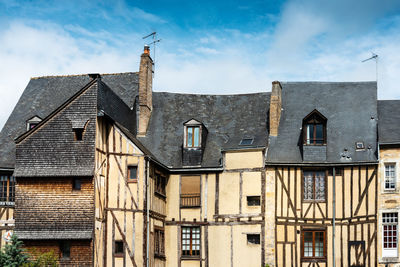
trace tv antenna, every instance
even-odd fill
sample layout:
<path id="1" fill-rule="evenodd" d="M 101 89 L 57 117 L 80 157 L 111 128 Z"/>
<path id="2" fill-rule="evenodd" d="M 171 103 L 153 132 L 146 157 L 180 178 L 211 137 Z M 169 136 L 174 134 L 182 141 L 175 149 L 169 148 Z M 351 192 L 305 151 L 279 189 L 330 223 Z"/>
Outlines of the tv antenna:
<path id="1" fill-rule="evenodd" d="M 146 39 L 150 37 L 152 37 L 152 42 L 151 42 L 146 45 L 150 46 L 153 45 L 153 61 L 155 64 L 156 48 L 156 43 L 160 42 L 161 40 L 162 39 L 157 39 L 157 34 L 155 31 L 143 37 L 142 39 Z"/>
<path id="2" fill-rule="evenodd" d="M 371 51 L 372 56 L 371 57 L 361 61 L 362 63 L 373 59 L 375 60 L 376 68 L 376 82 L 378 82 L 378 55 L 372 52 Z"/>

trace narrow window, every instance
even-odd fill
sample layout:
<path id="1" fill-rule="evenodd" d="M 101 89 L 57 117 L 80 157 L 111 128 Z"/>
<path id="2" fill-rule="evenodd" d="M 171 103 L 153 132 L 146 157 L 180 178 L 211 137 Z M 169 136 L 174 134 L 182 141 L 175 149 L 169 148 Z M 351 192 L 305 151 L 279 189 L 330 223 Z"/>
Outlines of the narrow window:
<path id="1" fill-rule="evenodd" d="M 302 235 L 302 258 L 307 260 L 307 259 L 311 260 L 316 259 L 321 259 L 325 258 L 326 246 L 325 247 L 326 242 L 325 237 L 326 233 L 325 230 L 303 230 Z"/>
<path id="2" fill-rule="evenodd" d="M 383 238 L 383 251 L 382 256 L 385 257 L 397 257 L 397 253 L 398 241 L 397 242 L 398 234 L 397 226 L 398 222 L 398 213 L 397 213 L 391 212 L 393 213 L 382 213 L 382 222 L 383 232 L 382 230 Z"/>
<path id="3" fill-rule="evenodd" d="M 83 136 L 84 128 L 75 128 L 73 129 L 74 135 L 74 140 L 77 141 L 81 141 L 83 140 Z"/>
<path id="4" fill-rule="evenodd" d="M 182 176 L 181 179 L 181 192 L 180 196 L 181 200 L 180 206 L 186 208 L 195 208 L 200 207 L 200 176 Z"/>
<path id="5" fill-rule="evenodd" d="M 166 178 L 163 176 L 157 173 L 155 175 L 155 192 L 165 197 L 166 195 Z"/>
<path id="6" fill-rule="evenodd" d="M 247 234 L 247 240 L 248 244 L 260 244 L 260 234 Z"/>
<path id="7" fill-rule="evenodd" d="M 385 170 L 384 189 L 387 190 L 395 190 L 396 186 L 396 179 L 395 168 L 395 164 L 386 164 L 385 166 Z"/>
<path id="8" fill-rule="evenodd" d="M 1 175 L 0 178 L 0 202 L 14 202 L 15 200 L 15 177 L 10 175 Z M 6 204 L 8 203 L 3 203 Z"/>
<path id="9" fill-rule="evenodd" d="M 114 256 L 117 257 L 122 257 L 124 252 L 124 248 L 123 241 L 119 240 L 114 242 Z"/>
<path id="10" fill-rule="evenodd" d="M 81 190 L 81 179 L 73 179 L 73 189 L 76 190 Z"/>
<path id="11" fill-rule="evenodd" d="M 155 228 L 154 235 L 155 243 L 154 241 L 155 247 L 155 252 L 154 250 L 155 256 L 161 257 L 165 257 L 164 234 L 164 230 L 162 229 Z"/>
<path id="12" fill-rule="evenodd" d="M 250 206 L 260 206 L 260 196 L 247 196 L 247 205 Z"/>
<path id="13" fill-rule="evenodd" d="M 182 256 L 185 257 L 199 257 L 200 255 L 200 227 L 182 227 Z"/>
<path id="14" fill-rule="evenodd" d="M 303 199 L 305 200 L 318 201 L 325 201 L 325 171 L 304 171 L 303 174 L 304 178 L 303 183 Z"/>
<path id="15" fill-rule="evenodd" d="M 70 258 L 70 242 L 66 241 L 62 241 L 60 244 L 61 259 L 62 258 Z"/>
<path id="16" fill-rule="evenodd" d="M 128 182 L 137 182 L 137 166 L 128 166 Z"/>
<path id="17" fill-rule="evenodd" d="M 200 147 L 200 126 L 186 126 L 186 147 Z"/>
<path id="18" fill-rule="evenodd" d="M 319 113 L 319 112 L 315 110 L 309 114 L 303 121 L 303 132 L 304 144 L 309 145 L 321 145 L 326 144 L 326 118 Z"/>

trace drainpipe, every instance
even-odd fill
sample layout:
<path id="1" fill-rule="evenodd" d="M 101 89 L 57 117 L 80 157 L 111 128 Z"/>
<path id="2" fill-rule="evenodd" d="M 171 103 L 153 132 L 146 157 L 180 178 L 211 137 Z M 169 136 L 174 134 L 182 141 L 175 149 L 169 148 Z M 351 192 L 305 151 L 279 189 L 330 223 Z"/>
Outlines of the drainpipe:
<path id="1" fill-rule="evenodd" d="M 333 214 L 332 223 L 332 232 L 333 230 L 332 238 L 333 236 L 332 243 L 332 249 L 333 261 L 333 265 L 331 266 L 335 267 L 335 225 L 336 207 L 336 196 L 335 179 L 335 167 L 333 167 L 333 183 L 332 181 L 333 187 L 333 209 L 332 216 Z"/>
<path id="2" fill-rule="evenodd" d="M 149 175 L 150 172 L 149 167 L 149 161 L 147 157 L 145 158 L 146 170 L 146 207 L 147 225 L 146 244 L 147 245 L 146 252 L 146 256 L 147 262 L 146 266 L 149 267 L 149 262 L 150 236 L 150 218 L 149 214 L 150 210 L 150 196 L 149 189 L 150 185 L 149 180 L 150 176 Z"/>

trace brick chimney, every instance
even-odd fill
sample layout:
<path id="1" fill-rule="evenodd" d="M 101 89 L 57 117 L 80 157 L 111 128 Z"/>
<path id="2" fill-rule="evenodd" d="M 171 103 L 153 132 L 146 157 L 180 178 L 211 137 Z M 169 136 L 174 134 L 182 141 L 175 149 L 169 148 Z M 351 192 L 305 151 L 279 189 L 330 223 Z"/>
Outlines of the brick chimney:
<path id="1" fill-rule="evenodd" d="M 282 89 L 281 85 L 279 81 L 273 81 L 272 84 L 272 89 L 270 102 L 269 121 L 270 130 L 269 135 L 272 136 L 276 136 L 278 135 L 278 131 L 281 114 L 281 108 L 282 104 L 281 97 L 282 93 Z"/>
<path id="2" fill-rule="evenodd" d="M 144 47 L 144 51 L 141 56 L 139 72 L 139 113 L 138 136 L 145 136 L 146 134 L 152 110 L 152 88 L 153 66 L 153 62 L 150 56 L 150 49 L 147 45 Z"/>

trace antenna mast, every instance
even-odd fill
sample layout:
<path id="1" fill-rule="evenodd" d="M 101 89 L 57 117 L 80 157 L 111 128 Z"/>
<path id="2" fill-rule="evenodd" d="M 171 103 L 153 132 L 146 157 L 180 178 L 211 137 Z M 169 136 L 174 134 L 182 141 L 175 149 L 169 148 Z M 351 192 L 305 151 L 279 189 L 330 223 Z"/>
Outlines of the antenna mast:
<path id="1" fill-rule="evenodd" d="M 160 42 L 161 40 L 162 39 L 157 39 L 157 34 L 155 31 L 143 37 L 142 39 L 146 39 L 150 37 L 152 37 L 152 42 L 151 42 L 147 44 L 148 46 L 153 45 L 153 60 L 154 64 L 156 62 L 155 58 L 156 54 L 156 43 Z"/>
<path id="2" fill-rule="evenodd" d="M 369 58 L 361 61 L 361 62 L 365 62 L 370 60 L 375 59 L 376 67 L 376 82 L 378 82 L 378 55 L 372 52 L 370 53 L 373 55 Z"/>

